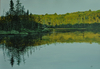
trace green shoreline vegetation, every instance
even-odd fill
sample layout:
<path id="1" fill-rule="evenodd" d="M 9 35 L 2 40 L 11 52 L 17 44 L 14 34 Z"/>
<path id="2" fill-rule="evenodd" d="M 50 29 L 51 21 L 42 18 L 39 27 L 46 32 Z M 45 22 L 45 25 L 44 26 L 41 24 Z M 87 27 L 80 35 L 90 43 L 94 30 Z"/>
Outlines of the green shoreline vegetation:
<path id="1" fill-rule="evenodd" d="M 10 6 L 9 11 L 6 12 L 5 16 L 1 16 L 0 19 L 0 34 L 29 34 L 38 33 L 47 32 L 51 31 L 51 27 L 52 29 L 54 28 L 58 28 L 62 29 L 60 28 L 76 29 L 92 29 L 90 28 L 98 29 L 99 31 L 100 23 L 100 10 L 95 11 L 91 11 L 91 8 L 89 11 L 79 12 L 81 11 L 71 13 L 61 14 L 53 13 L 55 14 L 47 14 L 47 13 L 44 15 L 40 15 L 29 13 L 29 10 L 25 11 L 25 9 L 20 2 L 20 0 L 18 0 L 16 1 L 16 5 L 14 5 L 13 0 L 10 0 Z"/>

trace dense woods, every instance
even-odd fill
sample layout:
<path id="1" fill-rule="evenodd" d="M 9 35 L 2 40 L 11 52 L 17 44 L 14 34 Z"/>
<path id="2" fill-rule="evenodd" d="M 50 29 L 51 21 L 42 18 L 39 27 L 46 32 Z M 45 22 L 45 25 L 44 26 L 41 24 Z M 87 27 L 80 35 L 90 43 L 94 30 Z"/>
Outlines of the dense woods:
<path id="1" fill-rule="evenodd" d="M 13 0 L 10 0 L 10 6 L 9 11 L 6 12 L 5 16 L 1 16 L 0 19 L 0 30 L 10 31 L 13 30 L 20 31 L 18 32 L 29 30 L 33 30 L 42 29 L 42 25 L 41 27 L 42 24 L 38 23 L 35 21 L 35 17 L 31 15 L 33 14 L 28 12 L 30 11 L 29 10 L 25 11 L 24 5 L 23 7 L 22 4 L 21 5 L 20 0 L 17 0 L 16 3 L 15 8 L 14 5 Z"/>
<path id="2" fill-rule="evenodd" d="M 85 28 L 90 27 L 88 28 L 93 28 L 94 25 L 94 27 L 98 26 L 96 27 L 100 26 L 100 10 L 94 11 L 88 10 L 90 11 L 78 12 L 80 11 L 76 12 L 63 14 L 58 14 L 57 16 L 57 13 L 53 14 L 38 15 L 36 16 L 39 16 L 41 20 L 39 21 L 42 25 L 43 24 L 48 27 L 57 27 L 72 28 Z M 35 16 L 37 15 L 32 15 Z"/>
<path id="3" fill-rule="evenodd" d="M 16 30 L 20 32 L 21 31 L 30 30 L 34 30 L 46 28 L 99 28 L 100 26 L 100 10 L 95 11 L 91 11 L 91 9 L 88 11 L 83 11 L 79 12 L 81 11 L 71 13 L 61 14 L 53 13 L 55 14 L 47 14 L 47 13 L 44 15 L 40 15 L 29 13 L 29 10 L 25 11 L 25 9 L 20 2 L 20 0 L 17 0 L 15 5 L 14 6 L 13 0 L 10 0 L 10 6 L 9 11 L 6 12 L 5 16 L 1 16 L 0 19 L 0 30 L 10 31 L 12 30 Z"/>

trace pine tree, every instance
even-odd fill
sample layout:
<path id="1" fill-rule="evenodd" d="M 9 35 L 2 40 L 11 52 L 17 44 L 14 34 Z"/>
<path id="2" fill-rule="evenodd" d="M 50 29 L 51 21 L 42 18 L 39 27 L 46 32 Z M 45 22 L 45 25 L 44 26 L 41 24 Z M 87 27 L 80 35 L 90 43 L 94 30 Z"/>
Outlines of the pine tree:
<path id="1" fill-rule="evenodd" d="M 16 5 L 16 9 L 15 12 L 16 10 L 16 15 L 21 15 L 21 5 L 20 0 L 15 1 L 17 2 Z"/>
<path id="2" fill-rule="evenodd" d="M 26 14 L 29 15 L 29 11 L 28 9 Z"/>
<path id="3" fill-rule="evenodd" d="M 10 3 L 10 7 L 9 12 L 10 10 L 10 15 L 14 15 L 14 5 L 13 0 L 11 0 Z"/>

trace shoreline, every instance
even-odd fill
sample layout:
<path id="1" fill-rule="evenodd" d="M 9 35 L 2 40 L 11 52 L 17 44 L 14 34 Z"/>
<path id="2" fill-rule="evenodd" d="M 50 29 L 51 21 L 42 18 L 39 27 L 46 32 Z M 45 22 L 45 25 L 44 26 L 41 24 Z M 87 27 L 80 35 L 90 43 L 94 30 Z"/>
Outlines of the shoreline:
<path id="1" fill-rule="evenodd" d="M 39 33 L 37 34 L 42 33 L 47 33 L 54 30 L 59 31 L 63 31 L 61 32 L 66 31 L 67 32 L 68 31 L 75 30 L 73 31 L 77 30 L 75 31 L 82 30 L 93 30 L 94 29 L 95 30 L 100 29 L 100 28 L 44 28 L 43 30 L 39 29 L 38 29 L 34 31 L 35 30 L 31 30 L 25 31 L 27 30 L 23 31 L 20 32 L 15 30 L 8 31 L 0 30 L 0 35 L 4 35 L 2 34 L 7 35 L 18 35 L 16 34 L 21 35 L 23 35 L 26 34 L 24 35 L 33 34 Z"/>
<path id="2" fill-rule="evenodd" d="M 8 31 L 0 30 L 0 35 L 24 35 L 25 34 L 26 35 L 39 33 L 46 33 L 52 31 L 46 28 L 42 30 L 40 29 L 35 30 L 31 30 L 25 31 L 27 30 L 23 31 L 20 32 L 15 30 Z"/>

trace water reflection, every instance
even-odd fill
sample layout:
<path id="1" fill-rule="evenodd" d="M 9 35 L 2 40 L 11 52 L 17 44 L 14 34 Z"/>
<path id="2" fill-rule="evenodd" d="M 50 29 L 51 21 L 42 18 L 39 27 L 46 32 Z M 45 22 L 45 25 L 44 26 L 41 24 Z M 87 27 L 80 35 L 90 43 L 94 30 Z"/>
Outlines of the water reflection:
<path id="1" fill-rule="evenodd" d="M 1 47 L 3 51 L 4 57 L 9 57 L 10 63 L 12 67 L 16 61 L 18 66 L 23 61 L 25 64 L 25 59 L 24 55 L 27 54 L 27 56 L 31 55 L 33 51 L 35 51 L 37 49 L 43 48 L 38 46 L 41 45 L 46 44 L 48 45 L 54 43 L 55 43 L 55 44 L 59 42 L 60 43 L 71 43 L 76 42 L 80 43 L 84 42 L 89 43 L 91 44 L 95 42 L 96 43 L 100 44 L 100 32 L 96 32 L 95 34 L 95 32 L 87 31 L 81 31 L 83 32 L 79 31 L 76 31 L 72 32 L 62 32 L 64 33 L 60 32 L 55 32 L 46 34 L 42 34 L 26 35 L 1 35 L 0 40 L 0 47 Z"/>
<path id="2" fill-rule="evenodd" d="M 10 58 L 10 62 L 11 66 L 13 66 L 16 59 L 17 63 L 17 65 L 20 65 L 20 63 L 22 60 L 22 58 L 24 63 L 25 63 L 25 59 L 24 56 L 27 52 L 27 56 L 29 56 L 28 50 L 29 51 L 30 49 L 30 54 L 32 54 L 32 50 L 36 50 L 32 48 L 31 50 L 31 46 L 37 46 L 33 44 L 35 44 L 35 43 L 42 39 L 42 34 L 40 35 L 35 34 L 33 35 L 1 35 L 0 44 L 1 48 L 2 48 L 4 55 L 5 58 L 5 55 Z"/>
<path id="3" fill-rule="evenodd" d="M 42 41 L 45 42 L 43 41 L 48 41 L 45 43 L 52 43 L 56 42 L 65 43 L 66 42 L 67 43 L 80 42 L 80 43 L 84 42 L 92 44 L 93 42 L 98 43 L 100 44 L 100 39 L 99 41 L 100 37 L 100 32 L 96 33 L 89 31 L 91 32 L 87 31 L 82 32 L 80 31 L 77 31 L 73 32 L 67 32 L 61 33 L 63 32 L 53 33 L 49 35 L 50 34 L 48 34 L 42 37 Z"/>

